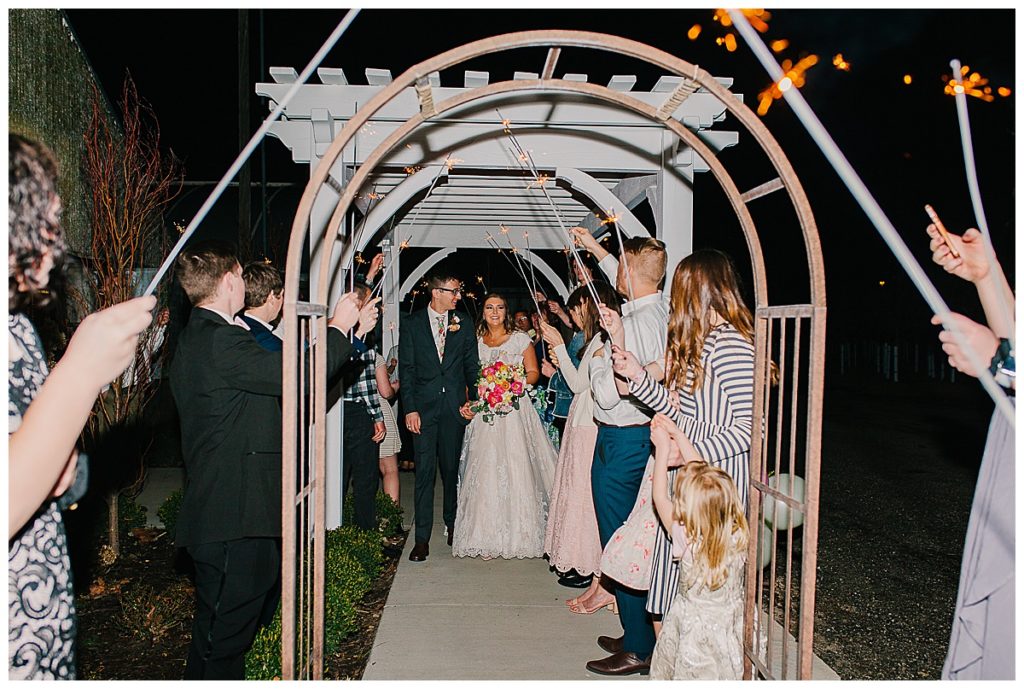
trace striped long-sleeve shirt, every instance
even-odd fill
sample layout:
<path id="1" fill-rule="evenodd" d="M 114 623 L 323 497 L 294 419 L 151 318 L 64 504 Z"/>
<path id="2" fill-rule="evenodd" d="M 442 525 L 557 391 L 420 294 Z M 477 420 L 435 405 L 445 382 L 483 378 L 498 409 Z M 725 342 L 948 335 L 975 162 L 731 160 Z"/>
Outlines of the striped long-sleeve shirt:
<path id="1" fill-rule="evenodd" d="M 754 348 L 730 324 L 724 324 L 711 331 L 705 339 L 702 355 L 704 370 L 703 386 L 691 395 L 686 386 L 679 391 L 679 410 L 671 402 L 668 390 L 645 373 L 642 381 L 630 381 L 630 393 L 654 411 L 666 414 L 684 431 L 696 449 L 706 461 L 725 470 L 735 481 L 742 504 L 746 508 L 749 478 L 749 453 L 751 442 L 754 371 Z"/>

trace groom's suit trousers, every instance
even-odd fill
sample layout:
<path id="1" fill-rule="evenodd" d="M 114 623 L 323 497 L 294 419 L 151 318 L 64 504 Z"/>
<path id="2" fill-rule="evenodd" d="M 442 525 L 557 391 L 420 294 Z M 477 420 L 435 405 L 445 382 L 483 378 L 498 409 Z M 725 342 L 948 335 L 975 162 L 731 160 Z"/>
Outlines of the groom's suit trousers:
<path id="1" fill-rule="evenodd" d="M 591 473 L 593 498 L 602 548 L 606 546 L 616 530 L 625 523 L 636 500 L 651 451 L 650 430 L 649 426 L 615 427 L 600 425 L 598 433 Z M 619 611 L 619 618 L 624 630 L 623 650 L 635 653 L 642 658 L 648 657 L 653 651 L 655 640 L 653 628 L 646 606 L 647 592 L 634 590 L 617 585 L 614 590 Z"/>
<path id="2" fill-rule="evenodd" d="M 421 434 L 413 435 L 415 452 L 415 542 L 429 542 L 433 524 L 434 506 L 434 483 L 439 469 L 443 486 L 443 521 L 450 531 L 454 528 L 457 500 L 458 465 L 466 426 L 463 420 L 444 407 L 433 412 L 421 414 Z"/>

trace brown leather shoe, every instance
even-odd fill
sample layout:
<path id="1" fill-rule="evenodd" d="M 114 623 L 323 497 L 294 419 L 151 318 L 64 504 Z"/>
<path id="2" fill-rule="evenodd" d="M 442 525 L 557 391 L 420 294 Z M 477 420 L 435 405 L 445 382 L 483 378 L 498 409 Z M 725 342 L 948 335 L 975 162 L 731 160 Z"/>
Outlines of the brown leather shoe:
<path id="1" fill-rule="evenodd" d="M 429 554 L 429 547 L 427 542 L 416 542 L 409 556 L 409 560 L 415 562 L 422 562 L 426 560 Z"/>
<path id="2" fill-rule="evenodd" d="M 620 653 L 623 649 L 624 635 L 617 638 L 603 635 L 598 637 L 597 642 L 600 648 L 611 654 Z"/>
<path id="3" fill-rule="evenodd" d="M 650 669 L 649 660 L 641 659 L 636 653 L 621 651 L 601 660 L 591 661 L 586 664 L 586 669 L 599 675 L 613 675 L 617 676 L 634 674 L 638 673 L 644 675 L 648 674 Z"/>

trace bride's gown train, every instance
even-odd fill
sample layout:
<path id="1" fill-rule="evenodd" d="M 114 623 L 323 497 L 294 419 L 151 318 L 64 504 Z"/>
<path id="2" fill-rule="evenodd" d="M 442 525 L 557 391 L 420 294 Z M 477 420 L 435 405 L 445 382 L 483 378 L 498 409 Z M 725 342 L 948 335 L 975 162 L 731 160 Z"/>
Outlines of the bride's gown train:
<path id="1" fill-rule="evenodd" d="M 525 397 L 520 401 L 520 409 L 486 424 L 479 413 L 470 423 L 465 436 L 459 467 L 458 502 L 453 537 L 453 555 L 512 558 L 542 557 L 550 494 L 557 454 L 547 437 L 541 421 L 529 398 Z M 502 345 L 493 348 L 479 342 L 480 364 L 485 366 L 499 359 L 510 364 L 522 363 L 522 352 L 532 344 L 526 333 L 516 332 Z"/>

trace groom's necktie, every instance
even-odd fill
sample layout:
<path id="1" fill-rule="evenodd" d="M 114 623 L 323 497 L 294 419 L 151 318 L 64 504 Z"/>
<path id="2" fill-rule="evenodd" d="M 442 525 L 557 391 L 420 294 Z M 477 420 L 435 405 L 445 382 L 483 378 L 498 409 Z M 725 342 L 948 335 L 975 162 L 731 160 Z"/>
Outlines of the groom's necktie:
<path id="1" fill-rule="evenodd" d="M 437 323 L 436 329 L 438 337 L 437 338 L 437 349 L 439 358 L 443 359 L 445 344 L 446 329 L 445 328 L 445 319 L 444 315 L 434 317 Z"/>

